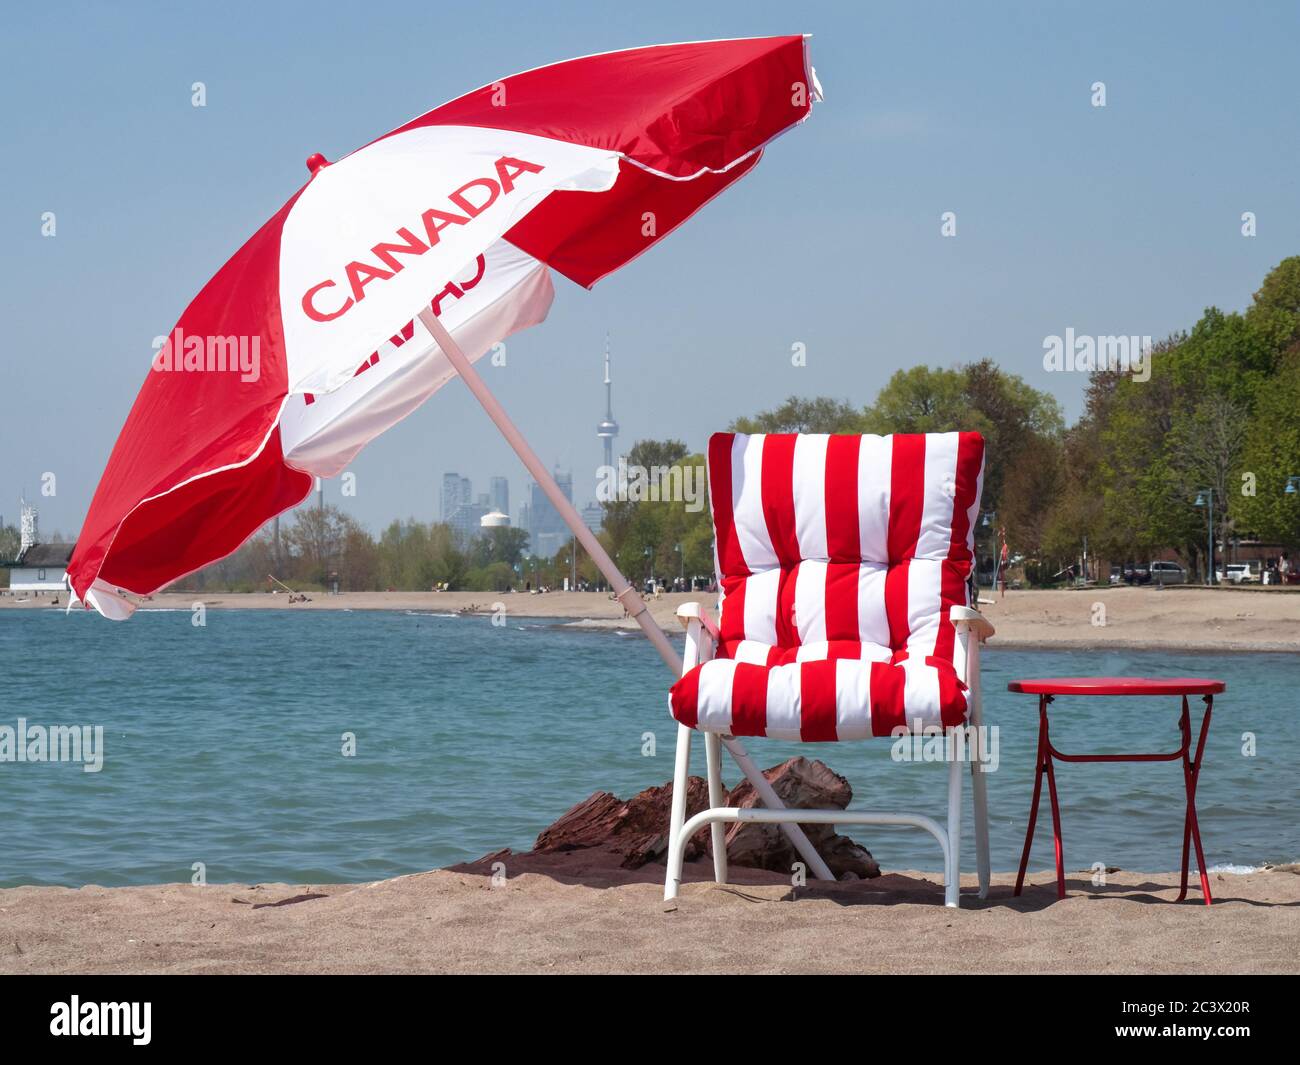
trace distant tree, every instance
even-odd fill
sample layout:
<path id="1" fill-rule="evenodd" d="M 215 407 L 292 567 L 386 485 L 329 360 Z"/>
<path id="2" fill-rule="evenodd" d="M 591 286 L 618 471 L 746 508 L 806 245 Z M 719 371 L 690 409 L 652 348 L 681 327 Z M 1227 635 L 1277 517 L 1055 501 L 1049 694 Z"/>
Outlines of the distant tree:
<path id="1" fill-rule="evenodd" d="M 669 578 L 682 573 L 686 575 L 712 573 L 712 537 L 703 454 L 689 455 L 683 442 L 675 441 L 638 441 L 629 452 L 629 465 L 647 470 L 646 488 L 652 484 L 655 490 L 643 499 L 619 499 L 604 503 L 604 530 L 602 536 L 608 551 L 625 574 L 638 581 L 650 573 Z"/>
<path id="2" fill-rule="evenodd" d="M 473 590 L 505 592 L 515 585 L 517 576 L 513 566 L 501 561 L 497 561 L 471 571 L 467 578 L 467 584 Z"/>
<path id="3" fill-rule="evenodd" d="M 483 530 L 474 540 L 471 555 L 473 565 L 477 567 L 487 567 L 500 563 L 511 569 L 522 559 L 528 544 L 528 534 L 526 530 L 512 527 L 492 527 Z"/>
<path id="4" fill-rule="evenodd" d="M 1118 370 L 1100 370 L 1091 375 L 1085 393 L 1084 414 L 1062 435 L 1057 492 L 1042 502 L 1045 510 L 1039 554 L 1059 561 L 1081 555 L 1086 537 L 1091 555 L 1122 560 L 1128 550 L 1127 539 L 1116 534 L 1106 521 L 1104 502 L 1106 476 L 1102 470 L 1104 455 L 1100 438 L 1108 423 L 1123 372 Z"/>
<path id="5" fill-rule="evenodd" d="M 629 466 L 636 466 L 651 470 L 657 468 L 666 469 L 680 463 L 688 453 L 688 448 L 684 442 L 675 439 L 661 440 L 640 440 L 635 443 L 629 452 L 627 459 Z"/>
<path id="6" fill-rule="evenodd" d="M 20 531 L 16 526 L 10 525 L 0 526 L 0 561 L 10 561 L 15 559 L 21 545 L 21 538 Z"/>
<path id="7" fill-rule="evenodd" d="M 1291 352 L 1281 364 L 1275 377 L 1262 388 L 1253 414 L 1247 426 L 1242 453 L 1227 496 L 1235 527 L 1240 532 L 1251 533 L 1265 540 L 1300 549 L 1300 491 L 1288 495 L 1285 490 L 1288 477 L 1300 477 L 1300 348 Z M 1253 496 L 1244 491 L 1251 478 L 1243 478 L 1245 474 L 1253 474 Z"/>
<path id="8" fill-rule="evenodd" d="M 1024 448 L 1016 454 L 1006 469 L 1001 486 L 1001 501 L 997 511 L 997 526 L 1007 528 L 1009 544 L 1019 553 L 1035 557 L 1042 553 L 1051 525 L 1053 505 L 1061 498 L 1064 486 L 1064 447 L 1059 437 L 1048 436 L 1037 439 L 1032 449 Z M 1086 527 L 1079 536 L 1086 535 Z"/>
<path id="9" fill-rule="evenodd" d="M 1183 499 L 1194 499 L 1202 489 L 1213 489 L 1215 504 L 1216 538 L 1226 543 L 1231 523 L 1229 516 L 1229 493 L 1238 486 L 1231 484 L 1238 471 L 1246 437 L 1247 415 L 1243 404 L 1224 395 L 1212 394 L 1203 398 L 1192 411 L 1180 415 L 1175 421 L 1166 443 L 1171 471 L 1177 479 Z"/>
<path id="10" fill-rule="evenodd" d="M 380 568 L 379 549 L 370 534 L 354 523 L 345 529 L 342 539 L 338 569 L 341 589 L 348 591 L 368 591 L 379 590 L 379 572 Z"/>
<path id="11" fill-rule="evenodd" d="M 1113 545 L 1132 555 L 1171 546 L 1195 567 L 1205 552 L 1206 512 L 1193 506 L 1199 489 L 1215 488 L 1218 536 L 1227 536 L 1232 522 L 1254 523 L 1261 516 L 1258 507 L 1236 497 L 1239 475 L 1254 438 L 1253 462 L 1264 467 L 1255 411 L 1262 398 L 1285 392 L 1286 345 L 1294 346 L 1300 331 L 1300 258 L 1287 259 L 1271 272 L 1246 313 L 1228 313 L 1210 306 L 1189 332 L 1170 337 L 1152 352 L 1149 381 L 1123 376 L 1117 382 L 1096 439 L 1100 461 L 1094 486 L 1104 497 L 1104 521 Z"/>
<path id="12" fill-rule="evenodd" d="M 1284 260 L 1270 272 L 1254 296 L 1252 306 L 1246 311 L 1246 318 L 1263 336 L 1273 351 L 1281 353 L 1300 343 L 1300 256 L 1293 256 Z"/>
<path id="13" fill-rule="evenodd" d="M 1021 377 L 1003 372 L 988 358 L 963 367 L 965 400 L 982 421 L 987 450 L 984 490 L 985 507 L 999 511 L 999 524 L 1006 524 L 1009 535 L 1016 535 L 1022 548 L 1040 537 L 1042 520 L 1057 487 L 1063 418 L 1059 404 L 1055 398 L 1028 385 Z M 1024 494 L 1013 500 L 1005 489 L 1013 470 L 1017 491 Z"/>
<path id="14" fill-rule="evenodd" d="M 874 403 L 863 411 L 864 431 L 881 434 L 946 432 L 963 430 L 986 432 L 991 426 L 980 412 L 973 410 L 967 390 L 967 376 L 961 369 L 932 368 L 923 365 L 895 372 L 878 394 Z"/>
<path id="15" fill-rule="evenodd" d="M 896 372 L 862 416 L 867 431 L 878 433 L 936 433 L 978 430 L 986 439 L 986 464 L 981 507 L 999 511 L 999 524 L 1006 524 L 1009 543 L 1022 550 L 1041 538 L 1050 499 L 1039 494 L 1056 483 L 1063 418 L 1056 399 L 1031 387 L 1017 376 L 1005 373 L 987 358 L 971 364 L 949 369 L 920 366 Z M 1013 501 L 1005 499 L 1004 482 L 1014 468 L 1020 497 Z M 1004 512 L 1004 502 L 1011 502 L 1012 510 Z"/>
<path id="16" fill-rule="evenodd" d="M 452 590 L 463 587 L 470 568 L 469 561 L 457 545 L 454 532 L 448 524 L 429 525 L 412 520 L 392 522 L 381 535 L 378 547 L 379 559 L 379 582 L 381 587 L 402 590 L 427 590 L 445 582 Z"/>
<path id="17" fill-rule="evenodd" d="M 293 573 L 297 580 L 324 587 L 328 585 L 332 573 L 340 572 L 344 557 L 344 545 L 351 538 L 355 546 L 357 536 L 363 534 L 355 519 L 336 506 L 304 506 L 295 511 L 293 524 L 281 535 L 292 559 Z"/>
<path id="18" fill-rule="evenodd" d="M 847 402 L 827 397 L 804 398 L 792 395 L 776 409 L 761 412 L 754 416 L 737 418 L 731 424 L 729 431 L 748 434 L 761 433 L 854 433 L 862 431 L 862 417 L 860 412 Z"/>
<path id="19" fill-rule="evenodd" d="M 0 526 L 0 562 L 15 560 L 21 545 L 21 537 L 19 529 L 12 525 Z M 0 568 L 0 588 L 8 588 L 10 575 L 8 568 Z"/>
<path id="20" fill-rule="evenodd" d="M 654 477 L 656 486 L 664 472 L 681 463 L 688 453 L 686 444 L 679 440 L 641 440 L 634 443 L 627 456 L 628 470 L 638 469 L 646 471 L 647 478 L 659 471 Z M 610 539 L 612 553 L 618 553 L 639 516 L 641 501 L 620 498 L 602 501 L 603 527 Z M 639 519 L 643 525 L 648 519 L 643 516 Z"/>

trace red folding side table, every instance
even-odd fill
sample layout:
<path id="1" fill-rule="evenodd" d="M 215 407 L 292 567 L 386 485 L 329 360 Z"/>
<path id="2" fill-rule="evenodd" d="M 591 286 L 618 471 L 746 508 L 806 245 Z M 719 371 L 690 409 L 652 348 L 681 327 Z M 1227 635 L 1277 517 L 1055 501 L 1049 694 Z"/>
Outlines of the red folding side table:
<path id="1" fill-rule="evenodd" d="M 1212 901 L 1195 808 L 1195 792 L 1213 706 L 1213 696 L 1226 690 L 1224 681 L 1198 678 L 1075 677 L 1018 680 L 1007 685 L 1010 692 L 1039 695 L 1039 737 L 1034 789 L 1025 842 L 1014 893 L 1021 893 L 1034 834 L 1043 778 L 1047 778 L 1052 811 L 1058 898 L 1066 897 L 1060 817 L 1052 759 L 1068 762 L 1141 762 L 1182 760 L 1186 799 L 1183 840 L 1181 889 L 1178 902 L 1187 896 L 1189 867 L 1189 843 L 1194 841 L 1204 901 L 1208 906 Z M 1179 726 L 1182 738 L 1181 748 L 1171 753 L 1141 754 L 1064 754 L 1052 745 L 1049 734 L 1048 707 L 1056 696 L 1181 696 L 1182 704 Z M 1191 750 L 1191 722 L 1188 697 L 1202 695 L 1205 706 L 1194 757 Z"/>

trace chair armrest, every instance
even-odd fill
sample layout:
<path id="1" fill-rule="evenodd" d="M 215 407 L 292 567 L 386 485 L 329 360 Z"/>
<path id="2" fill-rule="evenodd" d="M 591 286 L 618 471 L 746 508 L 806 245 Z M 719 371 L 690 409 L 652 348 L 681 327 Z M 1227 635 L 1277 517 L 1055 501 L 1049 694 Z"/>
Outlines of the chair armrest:
<path id="1" fill-rule="evenodd" d="M 980 642 L 984 642 L 995 634 L 994 626 L 978 611 L 968 607 L 956 606 L 950 608 L 949 618 L 958 629 L 965 629 L 973 633 Z"/>
<path id="2" fill-rule="evenodd" d="M 685 653 L 683 659 L 683 675 L 700 664 L 712 659 L 719 639 L 719 630 L 706 609 L 699 602 L 690 602 L 680 606 L 676 612 L 676 616 L 686 629 Z"/>
<path id="3" fill-rule="evenodd" d="M 698 620 L 703 628 L 716 644 L 720 638 L 720 630 L 706 607 L 698 602 L 689 602 L 677 607 L 676 616 L 684 627 L 688 627 L 691 620 Z"/>

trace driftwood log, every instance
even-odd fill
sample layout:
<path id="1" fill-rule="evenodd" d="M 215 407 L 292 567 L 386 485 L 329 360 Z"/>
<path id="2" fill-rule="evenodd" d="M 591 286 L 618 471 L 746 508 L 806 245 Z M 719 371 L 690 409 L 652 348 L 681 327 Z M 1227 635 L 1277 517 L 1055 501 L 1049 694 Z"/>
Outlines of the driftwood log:
<path id="1" fill-rule="evenodd" d="M 671 783 L 647 789 L 625 801 L 608 792 L 598 792 L 573 807 L 537 837 L 533 850 L 537 853 L 605 847 L 622 856 L 621 867 L 631 869 L 666 860 L 668 823 L 672 793 Z M 796 757 L 763 772 L 782 801 L 791 808 L 846 808 L 853 797 L 849 782 L 818 760 Z M 729 825 L 726 838 L 729 864 L 786 872 L 801 860 L 777 825 L 739 824 Z M 831 825 L 807 825 L 804 830 L 833 873 L 839 878 L 869 878 L 879 876 L 881 871 L 869 852 L 849 838 L 837 834 Z M 702 777 L 688 778 L 687 818 L 708 807 L 707 783 Z M 759 804 L 751 784 L 744 780 L 726 796 L 726 806 L 751 807 Z M 686 860 L 693 860 L 711 854 L 711 833 L 702 829 L 687 843 Z"/>

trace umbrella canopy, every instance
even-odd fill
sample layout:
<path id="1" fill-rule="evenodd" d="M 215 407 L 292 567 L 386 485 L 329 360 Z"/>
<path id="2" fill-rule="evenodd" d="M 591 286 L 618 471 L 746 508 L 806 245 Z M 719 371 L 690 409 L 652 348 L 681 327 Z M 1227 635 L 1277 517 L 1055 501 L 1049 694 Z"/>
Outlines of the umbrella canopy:
<path id="1" fill-rule="evenodd" d="M 316 477 L 338 474 L 367 442 L 402 418 L 504 337 L 543 320 L 553 299 L 550 268 L 587 287 L 646 250 L 756 164 L 766 143 L 808 116 L 819 92 L 802 36 L 650 46 L 571 60 L 501 79 L 420 116 L 332 164 L 313 155 L 310 179 L 219 271 L 190 304 L 156 356 L 101 478 L 67 572 L 75 598 L 114 618 L 128 617 L 133 605 L 121 592 L 148 594 L 236 550 L 268 520 L 308 496 Z"/>

